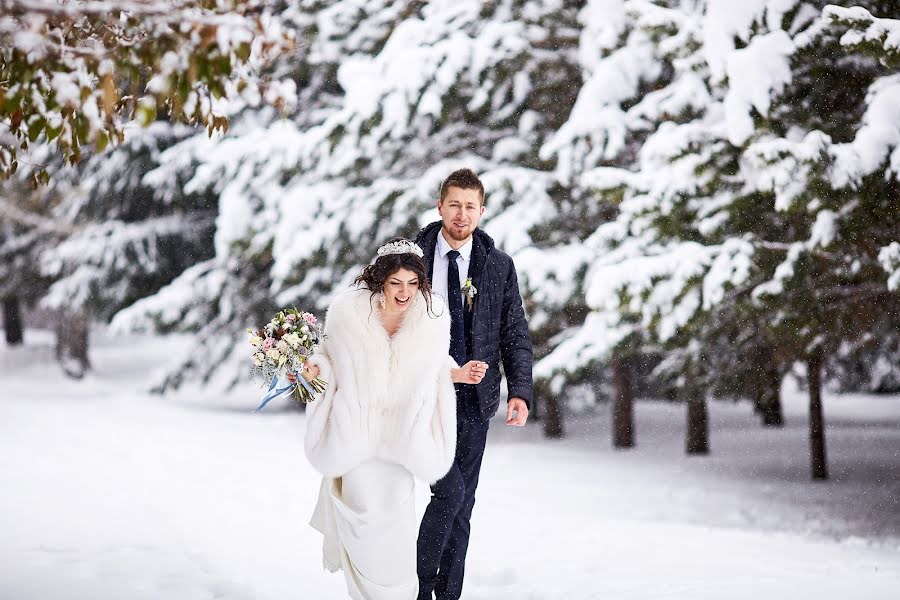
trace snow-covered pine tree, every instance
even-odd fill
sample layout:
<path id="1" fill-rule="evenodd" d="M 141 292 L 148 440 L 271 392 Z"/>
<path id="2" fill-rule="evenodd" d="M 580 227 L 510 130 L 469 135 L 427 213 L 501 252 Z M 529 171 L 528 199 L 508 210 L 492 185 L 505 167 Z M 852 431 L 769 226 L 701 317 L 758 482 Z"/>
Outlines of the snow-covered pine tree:
<path id="1" fill-rule="evenodd" d="M 0 187 L 0 297 L 3 305 L 4 331 L 7 344 L 14 345 L 23 343 L 24 332 L 23 311 L 45 294 L 50 282 L 40 274 L 39 259 L 41 250 L 57 241 L 66 234 L 48 216 L 47 195 L 37 192 L 26 182 L 18 178 L 3 183 Z"/>
<path id="2" fill-rule="evenodd" d="M 897 180 L 900 169 L 900 139 L 896 127 L 900 97 L 896 90 L 896 74 L 900 68 L 900 20 L 879 18 L 873 15 L 900 16 L 900 2 L 880 2 L 850 8 L 828 7 L 825 12 L 831 45 L 839 35 L 838 43 L 856 53 L 875 59 L 889 72 L 896 73 L 892 79 L 885 78 L 888 90 L 874 93 L 876 88 L 870 87 L 869 109 L 873 114 L 867 117 L 869 144 L 860 143 L 849 152 L 861 161 L 870 162 L 868 170 L 880 162 L 888 162 L 885 171 L 878 169 L 862 180 L 870 185 L 849 184 L 861 195 L 881 198 L 882 202 L 874 213 L 872 222 L 858 224 L 864 227 L 878 226 L 881 230 L 872 241 L 878 247 L 877 260 L 888 275 L 888 290 L 894 292 L 886 303 L 877 303 L 875 314 L 866 315 L 870 322 L 863 333 L 842 342 L 826 364 L 827 381 L 830 386 L 841 391 L 894 392 L 900 390 L 900 338 L 897 333 L 900 314 L 897 310 L 896 293 L 900 287 L 900 245 L 887 229 L 897 226 Z M 885 209 L 895 217 L 882 220 Z M 893 147 L 890 158 L 880 154 Z M 881 138 L 872 144 L 873 135 Z M 886 181 L 877 181 L 882 175 Z"/>
<path id="3" fill-rule="evenodd" d="M 640 101 L 645 94 L 668 83 L 672 74 L 667 57 L 652 44 L 650 37 L 628 10 L 628 3 L 621 0 L 594 0 L 586 2 L 579 14 L 581 29 L 578 52 L 578 64 L 584 81 L 569 117 L 541 149 L 541 157 L 556 160 L 555 177 L 569 192 L 570 201 L 577 209 L 576 228 L 570 224 L 560 225 L 561 231 L 570 231 L 568 246 L 559 245 L 560 263 L 570 265 L 568 310 L 551 347 L 554 352 L 541 355 L 535 370 L 536 381 L 545 383 L 554 395 L 565 394 L 567 389 L 578 389 L 590 381 L 596 392 L 604 379 L 609 378 L 615 388 L 613 405 L 613 445 L 624 449 L 635 444 L 632 401 L 635 358 L 641 347 L 639 329 L 622 321 L 613 335 L 606 318 L 588 310 L 592 294 L 588 286 L 592 265 L 596 260 L 597 244 L 592 237 L 597 228 L 615 218 L 624 188 L 599 189 L 594 178 L 606 168 L 630 166 L 652 127 Z"/>
<path id="4" fill-rule="evenodd" d="M 598 229 L 592 240 L 598 249 L 598 265 L 588 274 L 588 300 L 594 311 L 586 323 L 600 324 L 591 332 L 586 326 L 556 352 L 583 361 L 599 355 L 603 345 L 590 338 L 615 339 L 636 317 L 640 328 L 671 351 L 663 365 L 672 373 L 688 374 L 708 385 L 728 384 L 721 371 L 710 368 L 710 354 L 734 362 L 759 351 L 759 343 L 774 344 L 776 355 L 809 363 L 813 415 L 820 415 L 817 365 L 841 342 L 873 330 L 877 314 L 895 315 L 890 232 L 897 230 L 896 191 L 896 127 L 887 123 L 896 123 L 895 77 L 885 64 L 865 57 L 854 45 L 860 37 L 834 34 L 836 7 L 822 12 L 809 3 L 743 2 L 738 11 L 732 3 L 713 0 L 695 5 L 664 7 L 646 2 L 626 2 L 626 12 L 645 25 L 656 45 L 672 55 L 672 83 L 644 98 L 690 98 L 687 111 L 660 111 L 661 120 L 641 148 L 635 170 L 597 169 L 588 173 L 603 189 L 626 189 L 618 221 Z M 821 419 L 811 419 L 813 476 L 826 477 Z M 721 332 L 716 323 L 745 323 L 726 343 L 713 344 Z M 874 21 L 877 31 L 893 30 L 894 22 Z M 890 35 L 870 34 L 887 46 L 895 40 Z M 867 3 L 876 13 L 888 3 Z"/>
<path id="5" fill-rule="evenodd" d="M 349 1 L 307 2 L 279 14 L 300 29 L 297 52 L 274 68 L 293 77 L 300 94 L 299 110 L 285 120 L 264 111 L 246 111 L 235 117 L 226 137 L 208 139 L 197 135 L 164 153 L 161 166 L 147 177 L 163 185 L 175 173 L 188 173 L 187 191 L 210 190 L 220 199 L 213 258 L 195 266 L 157 294 L 119 313 L 113 321 L 118 328 L 163 331 L 198 331 L 202 346 L 173 370 L 159 389 L 169 389 L 190 378 L 227 387 L 246 377 L 245 328 L 264 321 L 279 306 L 294 304 L 321 312 L 334 291 L 349 284 L 382 241 L 399 234 L 413 235 L 419 226 L 437 218 L 435 207 L 440 181 L 459 165 L 479 171 L 487 189 L 485 229 L 517 261 L 529 311 L 541 344 L 548 345 L 575 291 L 572 253 L 577 252 L 576 235 L 546 225 L 562 213 L 577 214 L 564 185 L 560 185 L 537 152 L 566 119 L 580 81 L 576 66 L 577 8 L 565 3 L 518 1 L 374 2 L 361 4 Z"/>
<path id="6" fill-rule="evenodd" d="M 871 14 L 897 14 L 896 2 L 859 2 L 850 10 L 830 5 L 810 28 L 795 37 L 796 49 L 792 57 L 792 81 L 772 105 L 783 126 L 780 139 L 761 139 L 748 147 L 747 158 L 761 175 L 760 190 L 772 192 L 785 213 L 803 219 L 782 257 L 771 280 L 753 291 L 758 301 L 774 315 L 779 337 L 792 347 L 794 356 L 806 361 L 810 396 L 810 435 L 813 478 L 827 478 L 821 396 L 821 369 L 842 347 L 879 334 L 899 321 L 900 295 L 889 288 L 891 272 L 883 259 L 900 229 L 900 198 L 898 148 L 900 144 L 900 75 L 895 68 L 897 39 L 879 35 L 880 30 L 899 31 L 900 21 L 872 18 Z M 871 17 L 871 24 L 861 32 L 856 17 Z M 883 49 L 876 52 L 869 42 L 880 41 Z"/>
<path id="7" fill-rule="evenodd" d="M 589 1 L 583 13 L 586 23 L 582 55 L 588 75 L 569 119 L 543 151 L 558 157 L 557 175 L 610 212 L 604 218 L 587 221 L 581 260 L 585 268 L 580 284 L 588 305 L 593 309 L 580 327 L 571 327 L 552 353 L 535 367 L 537 377 L 551 378 L 558 386 L 592 366 L 610 364 L 615 388 L 613 407 L 613 446 L 628 447 L 634 443 L 632 396 L 633 363 L 648 361 L 639 354 L 659 350 L 646 335 L 639 312 L 629 308 L 627 293 L 607 295 L 607 275 L 598 276 L 606 251 L 602 225 L 616 214 L 608 208 L 619 204 L 630 188 L 629 175 L 646 140 L 661 120 L 690 120 L 704 106 L 708 95 L 702 81 L 692 71 L 685 57 L 692 35 L 696 37 L 698 30 L 677 11 L 678 2 L 647 3 L 618 0 Z M 685 48 L 671 43 L 656 43 L 660 37 L 677 39 Z"/>
<path id="8" fill-rule="evenodd" d="M 215 201 L 207 193 L 185 194 L 170 198 L 144 182 L 144 174 L 156 166 L 160 153 L 195 131 L 191 128 L 158 120 L 147 128 L 130 131 L 123 142 L 110 151 L 93 155 L 75 167 L 55 173 L 51 188 L 59 200 L 53 211 L 53 222 L 66 227 L 68 234 L 62 241 L 42 250 L 38 264 L 42 275 L 53 282 L 40 301 L 42 307 L 60 315 L 58 332 L 63 350 L 70 346 L 64 339 L 73 336 L 85 347 L 64 360 L 67 372 L 77 375 L 87 366 L 87 330 L 91 321 L 106 321 L 115 313 L 139 299 L 156 292 L 189 267 L 209 258 L 212 253 L 212 234 L 216 211 Z"/>
<path id="9" fill-rule="evenodd" d="M 192 128 L 158 121 L 145 129 L 138 130 L 112 151 L 93 155 L 73 170 L 60 174 L 56 190 L 61 199 L 54 212 L 56 223 L 66 223 L 71 233 L 62 243 L 42 253 L 40 264 L 43 275 L 53 278 L 53 283 L 42 302 L 45 308 L 89 307 L 94 318 L 105 320 L 137 299 L 156 291 L 186 268 L 209 257 L 212 249 L 211 236 L 216 206 L 209 195 L 192 194 L 170 197 L 149 186 L 143 175 L 156 166 L 160 154 L 180 140 L 193 133 Z"/>

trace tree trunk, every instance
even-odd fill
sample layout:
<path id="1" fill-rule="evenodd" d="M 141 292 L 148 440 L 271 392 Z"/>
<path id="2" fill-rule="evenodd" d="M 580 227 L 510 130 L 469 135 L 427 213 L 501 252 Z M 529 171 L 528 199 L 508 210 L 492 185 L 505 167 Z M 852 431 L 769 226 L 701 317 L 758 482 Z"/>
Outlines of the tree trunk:
<path id="1" fill-rule="evenodd" d="M 541 407 L 542 394 L 538 391 L 538 387 L 536 383 L 534 392 L 534 396 L 528 418 L 529 422 L 536 422 L 542 420 L 542 405 Z"/>
<path id="2" fill-rule="evenodd" d="M 17 296 L 11 296 L 3 299 L 4 328 L 7 345 L 17 345 L 23 343 L 23 329 L 20 311 L 20 303 Z"/>
<path id="3" fill-rule="evenodd" d="M 771 348 L 767 347 L 765 351 L 766 355 L 761 363 L 762 368 L 760 374 L 761 380 L 758 387 L 759 393 L 758 401 L 763 425 L 773 427 L 781 427 L 784 423 L 780 394 L 781 380 L 777 362 L 772 355 Z"/>
<path id="4" fill-rule="evenodd" d="M 703 455 L 709 453 L 709 437 L 707 404 L 705 394 L 701 389 L 687 389 L 687 417 L 686 440 L 686 452 L 690 455 Z"/>
<path id="5" fill-rule="evenodd" d="M 821 381 L 822 357 L 820 353 L 815 353 L 807 360 L 808 374 L 808 383 L 810 403 L 809 430 L 811 468 L 812 480 L 827 480 L 828 476 L 824 424 L 821 396 Z"/>
<path id="6" fill-rule="evenodd" d="M 56 357 L 66 374 L 74 378 L 81 378 L 90 367 L 88 356 L 89 322 L 87 315 L 81 312 L 76 312 L 68 314 L 61 315 L 57 324 L 57 330 Z"/>
<path id="7" fill-rule="evenodd" d="M 629 448 L 635 446 L 634 431 L 634 417 L 633 396 L 631 383 L 630 360 L 625 357 L 618 357 L 612 362 L 615 391 L 615 396 L 613 406 L 613 448 Z"/>
<path id="8" fill-rule="evenodd" d="M 542 418 L 544 437 L 558 439 L 564 437 L 563 417 L 562 410 L 558 397 L 553 393 L 548 391 L 543 397 L 544 410 L 543 419 Z"/>

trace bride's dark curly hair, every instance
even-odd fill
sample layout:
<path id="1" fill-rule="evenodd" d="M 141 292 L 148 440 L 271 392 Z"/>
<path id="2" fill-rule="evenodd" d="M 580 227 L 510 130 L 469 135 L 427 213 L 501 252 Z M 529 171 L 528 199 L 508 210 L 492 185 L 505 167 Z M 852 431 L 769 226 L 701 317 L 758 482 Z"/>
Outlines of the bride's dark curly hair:
<path id="1" fill-rule="evenodd" d="M 426 266 L 424 260 L 415 254 L 409 253 L 391 254 L 378 257 L 375 262 L 365 267 L 354 283 L 358 286 L 364 286 L 371 291 L 371 298 L 384 291 L 385 284 L 389 278 L 401 269 L 406 269 L 414 273 L 419 281 L 419 290 L 426 300 L 428 312 L 433 315 L 432 306 L 431 286 L 428 280 Z M 387 243 L 402 242 L 410 242 L 404 238 L 393 238 Z"/>

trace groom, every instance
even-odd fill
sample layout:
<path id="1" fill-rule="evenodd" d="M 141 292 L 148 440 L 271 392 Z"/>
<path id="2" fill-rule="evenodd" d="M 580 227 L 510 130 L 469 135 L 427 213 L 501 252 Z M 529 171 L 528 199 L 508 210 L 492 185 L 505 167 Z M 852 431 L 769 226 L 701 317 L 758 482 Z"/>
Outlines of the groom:
<path id="1" fill-rule="evenodd" d="M 484 187 L 475 173 L 468 169 L 460 169 L 450 174 L 442 184 L 438 206 L 441 221 L 430 224 L 419 233 L 416 241 L 423 250 L 433 291 L 445 297 L 451 314 L 451 355 L 460 366 L 471 360 L 484 361 L 488 366 L 484 379 L 478 385 L 457 384 L 457 445 L 454 463 L 446 476 L 431 487 L 432 497 L 421 523 L 417 545 L 417 568 L 420 585 L 419 600 L 431 600 L 433 591 L 438 600 L 457 600 L 461 596 L 471 517 L 490 418 L 496 413 L 499 404 L 501 360 L 507 379 L 509 396 L 506 419 L 507 425 L 524 426 L 533 395 L 532 374 L 532 346 L 519 292 L 515 267 L 510 257 L 495 247 L 492 239 L 477 227 L 484 212 Z"/>

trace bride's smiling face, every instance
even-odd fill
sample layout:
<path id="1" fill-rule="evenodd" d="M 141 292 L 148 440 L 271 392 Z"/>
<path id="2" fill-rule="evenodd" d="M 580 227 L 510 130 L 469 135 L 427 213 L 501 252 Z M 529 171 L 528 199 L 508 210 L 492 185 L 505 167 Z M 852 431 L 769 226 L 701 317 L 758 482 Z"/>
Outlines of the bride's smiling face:
<path id="1" fill-rule="evenodd" d="M 405 311 L 411 306 L 419 289 L 420 282 L 418 276 L 414 272 L 404 268 L 400 268 L 386 279 L 384 286 L 384 291 L 386 303 L 385 308 L 390 311 Z"/>

